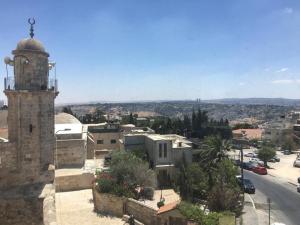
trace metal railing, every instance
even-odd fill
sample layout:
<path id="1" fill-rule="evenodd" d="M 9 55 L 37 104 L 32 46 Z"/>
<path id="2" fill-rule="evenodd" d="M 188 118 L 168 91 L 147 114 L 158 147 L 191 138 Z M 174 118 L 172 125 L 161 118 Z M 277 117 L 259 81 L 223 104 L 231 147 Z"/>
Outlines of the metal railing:
<path id="1" fill-rule="evenodd" d="M 58 83 L 57 79 L 49 79 L 48 86 L 48 90 L 53 90 L 54 92 L 58 92 Z"/>
<path id="2" fill-rule="evenodd" d="M 14 77 L 5 77 L 4 80 L 4 90 L 16 90 Z M 48 87 L 45 88 L 41 86 L 41 90 L 51 90 L 55 92 L 58 92 L 58 83 L 57 79 L 49 79 L 48 83 Z"/>
<path id="3" fill-rule="evenodd" d="M 15 90 L 15 84 L 14 77 L 5 77 L 4 80 L 4 90 Z"/>

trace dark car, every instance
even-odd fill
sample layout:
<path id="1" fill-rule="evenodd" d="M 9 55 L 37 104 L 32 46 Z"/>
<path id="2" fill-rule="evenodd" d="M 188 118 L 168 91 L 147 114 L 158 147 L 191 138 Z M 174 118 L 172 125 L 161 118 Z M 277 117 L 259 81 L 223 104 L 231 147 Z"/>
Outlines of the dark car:
<path id="1" fill-rule="evenodd" d="M 300 183 L 297 187 L 297 192 L 299 192 L 300 194 Z"/>
<path id="2" fill-rule="evenodd" d="M 280 162 L 280 159 L 277 155 L 275 156 L 271 159 L 270 158 L 269 162 Z"/>
<path id="3" fill-rule="evenodd" d="M 244 191 L 245 193 L 254 194 L 255 192 L 255 188 L 252 182 L 250 182 L 252 181 L 248 179 L 244 179 Z"/>
<path id="4" fill-rule="evenodd" d="M 255 166 L 251 163 L 247 162 L 243 162 L 243 165 L 242 163 L 241 168 L 248 170 L 252 170 L 254 167 Z"/>
<path id="5" fill-rule="evenodd" d="M 285 155 L 290 155 L 291 153 L 291 151 L 289 150 L 284 150 L 283 153 Z"/>
<path id="6" fill-rule="evenodd" d="M 240 176 L 238 179 L 238 182 L 241 188 L 243 188 L 244 192 L 247 193 L 251 194 L 255 194 L 255 188 L 252 182 L 250 182 L 252 181 L 248 179 L 244 179 L 244 184 L 242 184 L 242 180 Z"/>

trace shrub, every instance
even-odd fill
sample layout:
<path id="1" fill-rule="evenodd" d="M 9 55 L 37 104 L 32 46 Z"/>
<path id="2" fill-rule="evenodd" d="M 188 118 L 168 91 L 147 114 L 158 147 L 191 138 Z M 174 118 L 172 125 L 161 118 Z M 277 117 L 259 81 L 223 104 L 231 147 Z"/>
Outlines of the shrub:
<path id="1" fill-rule="evenodd" d="M 97 188 L 100 193 L 109 193 L 118 196 L 122 196 L 130 198 L 134 198 L 136 195 L 134 188 L 125 184 L 118 184 L 115 179 L 112 178 L 110 174 L 102 172 L 98 174 L 98 177 L 96 182 L 97 184 Z"/>
<path id="2" fill-rule="evenodd" d="M 186 202 L 181 202 L 177 207 L 183 216 L 185 216 L 188 220 L 192 220 L 196 222 L 201 225 L 218 225 L 220 214 L 218 213 L 208 213 L 207 215 L 205 214 L 203 209 L 200 208 L 200 206 L 196 205 Z"/>

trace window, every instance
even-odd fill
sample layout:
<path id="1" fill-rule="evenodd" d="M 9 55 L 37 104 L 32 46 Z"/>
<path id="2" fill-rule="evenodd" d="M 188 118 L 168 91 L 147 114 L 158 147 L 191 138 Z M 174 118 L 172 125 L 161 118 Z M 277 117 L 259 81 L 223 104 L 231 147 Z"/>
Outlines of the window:
<path id="1" fill-rule="evenodd" d="M 159 143 L 159 158 L 162 158 L 162 143 Z"/>
<path id="2" fill-rule="evenodd" d="M 103 144 L 103 140 L 97 140 L 97 144 Z"/>
<path id="3" fill-rule="evenodd" d="M 116 144 L 116 140 L 115 139 L 111 139 L 111 144 Z"/>
<path id="4" fill-rule="evenodd" d="M 168 157 L 167 156 L 167 143 L 164 143 L 164 158 Z"/>

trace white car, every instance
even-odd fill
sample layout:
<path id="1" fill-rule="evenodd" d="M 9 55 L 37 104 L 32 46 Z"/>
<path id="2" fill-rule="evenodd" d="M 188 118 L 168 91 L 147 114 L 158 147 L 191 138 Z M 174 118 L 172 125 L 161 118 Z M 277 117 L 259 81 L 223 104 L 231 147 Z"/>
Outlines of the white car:
<path id="1" fill-rule="evenodd" d="M 294 161 L 294 162 L 293 166 L 296 167 L 300 167 L 300 157 L 298 158 Z"/>
<path id="2" fill-rule="evenodd" d="M 252 158 L 248 161 L 251 163 L 259 164 L 259 165 L 263 166 L 264 164 L 265 163 L 257 158 Z"/>
<path id="3" fill-rule="evenodd" d="M 257 156 L 257 154 L 250 152 L 243 155 L 246 157 L 256 158 Z"/>

